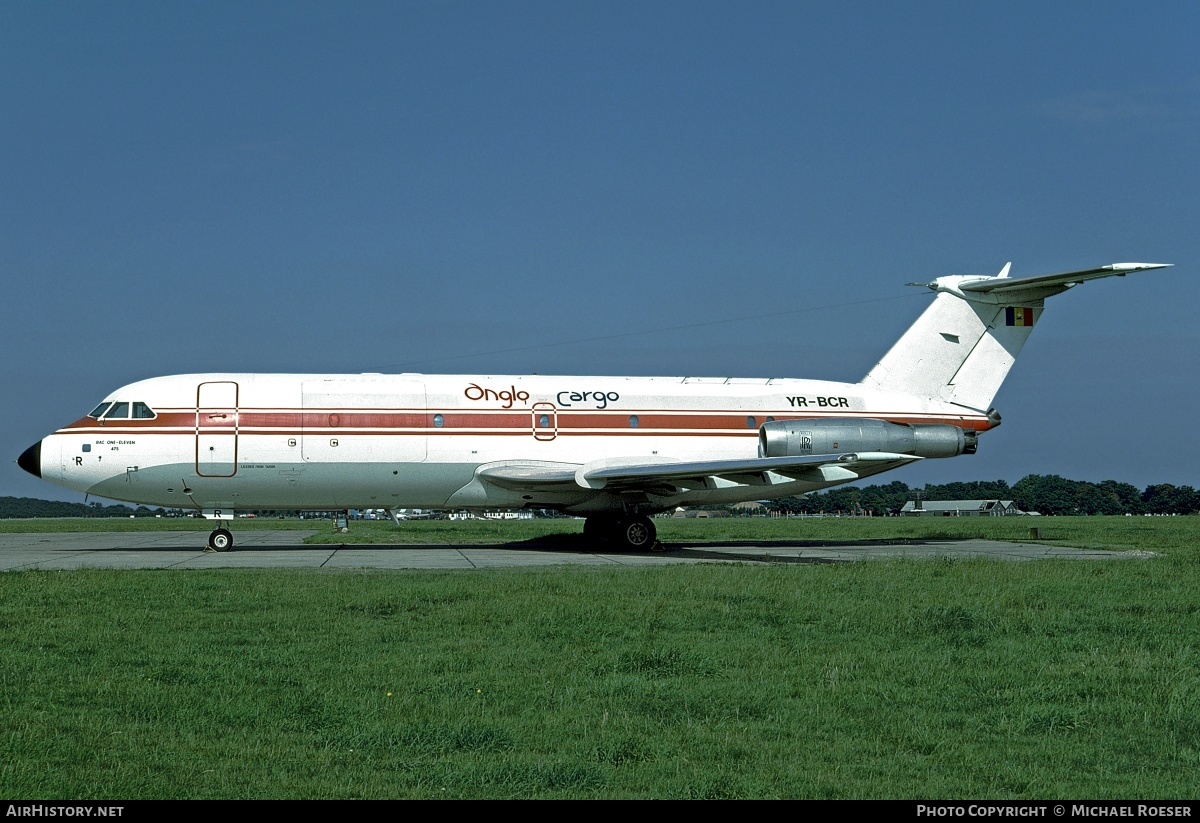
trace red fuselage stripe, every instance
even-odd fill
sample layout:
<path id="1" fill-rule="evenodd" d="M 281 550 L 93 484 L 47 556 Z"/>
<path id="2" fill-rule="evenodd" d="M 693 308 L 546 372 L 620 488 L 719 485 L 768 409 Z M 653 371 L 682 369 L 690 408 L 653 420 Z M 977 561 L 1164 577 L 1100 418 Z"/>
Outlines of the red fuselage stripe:
<path id="1" fill-rule="evenodd" d="M 88 416 L 60 429 L 59 433 L 120 435 L 236 433 L 246 435 L 352 435 L 375 436 L 398 435 L 525 435 L 534 430 L 557 431 L 559 435 L 756 436 L 760 425 L 769 421 L 834 419 L 854 416 L 903 424 L 941 424 L 985 432 L 992 427 L 984 417 L 930 415 L 915 413 L 836 413 L 801 415 L 776 412 L 769 413 L 636 410 L 603 413 L 556 410 L 499 410 L 491 411 L 343 410 L 328 412 L 244 409 L 219 413 L 188 411 L 161 412 L 153 419 L 100 422 Z M 536 417 L 545 414 L 549 415 L 548 425 L 541 425 Z"/>

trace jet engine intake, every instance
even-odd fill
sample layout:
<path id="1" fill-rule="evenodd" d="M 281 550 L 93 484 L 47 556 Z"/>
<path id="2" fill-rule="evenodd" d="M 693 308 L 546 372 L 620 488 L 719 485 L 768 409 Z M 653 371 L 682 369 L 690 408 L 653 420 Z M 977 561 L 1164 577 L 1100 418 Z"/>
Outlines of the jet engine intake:
<path id="1" fill-rule="evenodd" d="M 899 424 L 873 419 L 840 418 L 832 419 L 774 421 L 763 424 L 759 431 L 759 457 L 790 457 L 814 454 L 833 454 L 851 452 L 887 452 L 927 458 L 941 458 L 975 453 L 977 446 L 977 432 L 946 424 Z"/>

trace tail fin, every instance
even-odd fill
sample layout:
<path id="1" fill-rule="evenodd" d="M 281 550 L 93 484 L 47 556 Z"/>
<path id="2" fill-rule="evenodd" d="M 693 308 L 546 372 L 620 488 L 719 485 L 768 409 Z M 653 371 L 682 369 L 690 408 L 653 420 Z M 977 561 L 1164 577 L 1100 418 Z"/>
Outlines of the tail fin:
<path id="1" fill-rule="evenodd" d="M 1122 263 L 1081 271 L 1014 279 L 1008 278 L 1010 263 L 995 277 L 961 276 L 940 277 L 925 285 L 938 293 L 931 305 L 865 376 L 861 384 L 878 388 L 939 399 L 982 411 L 986 411 L 1041 314 L 1045 298 L 1058 294 L 1087 280 L 1164 267 L 1172 264 Z"/>

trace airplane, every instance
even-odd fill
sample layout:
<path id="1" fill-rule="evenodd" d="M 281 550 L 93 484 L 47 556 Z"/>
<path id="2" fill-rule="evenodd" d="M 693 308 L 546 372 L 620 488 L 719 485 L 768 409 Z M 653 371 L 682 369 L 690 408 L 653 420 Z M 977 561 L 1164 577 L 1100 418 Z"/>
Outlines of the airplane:
<path id="1" fill-rule="evenodd" d="M 976 453 L 979 436 L 1002 422 L 991 402 L 1043 311 L 1044 300 L 1090 280 L 1167 267 L 1172 264 L 1121 263 L 1064 273 L 1010 279 L 1011 262 L 996 276 L 949 275 L 921 284 L 936 293 L 932 302 L 875 366 L 857 383 L 769 378 L 330 374 L 205 373 L 158 377 L 121 386 L 86 415 L 25 449 L 17 463 L 34 476 L 91 495 L 139 504 L 192 508 L 218 523 L 207 540 L 219 552 L 234 547 L 228 521 L 236 509 L 325 510 L 417 508 L 467 510 L 548 509 L 585 517 L 584 535 L 630 551 L 657 546 L 651 515 L 688 505 L 725 504 L 793 496 L 861 479 L 921 460 Z"/>

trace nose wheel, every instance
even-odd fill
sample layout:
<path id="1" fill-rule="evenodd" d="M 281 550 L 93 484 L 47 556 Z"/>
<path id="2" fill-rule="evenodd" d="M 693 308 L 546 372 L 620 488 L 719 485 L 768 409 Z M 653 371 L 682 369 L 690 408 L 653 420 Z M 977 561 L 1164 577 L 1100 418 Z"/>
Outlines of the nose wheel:
<path id="1" fill-rule="evenodd" d="M 216 552 L 224 552 L 232 549 L 234 542 L 232 534 L 228 529 L 222 528 L 217 528 L 210 533 L 208 540 L 208 548 Z"/>

